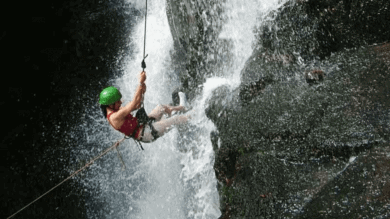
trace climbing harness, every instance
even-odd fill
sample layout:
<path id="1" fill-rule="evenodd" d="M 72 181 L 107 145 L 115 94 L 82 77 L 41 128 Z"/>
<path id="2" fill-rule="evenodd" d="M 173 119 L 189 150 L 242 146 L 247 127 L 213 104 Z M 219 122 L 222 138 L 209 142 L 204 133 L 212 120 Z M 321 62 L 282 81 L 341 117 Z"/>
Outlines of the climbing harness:
<path id="1" fill-rule="evenodd" d="M 154 118 L 150 120 L 148 124 L 151 129 L 151 134 L 153 137 L 153 141 L 160 137 L 158 134 L 158 132 L 154 127 L 152 124 L 152 123 L 154 120 Z"/>
<path id="2" fill-rule="evenodd" d="M 148 125 L 149 126 L 151 130 L 151 134 L 153 137 L 153 141 L 154 141 L 161 136 L 158 135 L 158 132 L 154 127 L 152 123 L 155 121 L 155 118 L 151 117 L 149 117 L 149 119 L 145 125 Z M 144 127 L 142 131 L 142 136 L 144 136 L 144 132 L 146 127 Z"/>

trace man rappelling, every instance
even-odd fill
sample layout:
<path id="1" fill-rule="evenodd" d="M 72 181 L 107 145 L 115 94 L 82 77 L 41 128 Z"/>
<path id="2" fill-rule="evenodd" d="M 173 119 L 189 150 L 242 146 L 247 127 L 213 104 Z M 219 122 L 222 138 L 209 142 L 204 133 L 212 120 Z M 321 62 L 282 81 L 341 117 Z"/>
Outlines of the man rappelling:
<path id="1" fill-rule="evenodd" d="M 139 84 L 135 92 L 133 100 L 123 107 L 121 107 L 122 101 L 121 102 L 122 95 L 117 88 L 111 86 L 104 89 L 100 94 L 99 102 L 104 116 L 112 127 L 127 136 L 142 142 L 151 142 L 162 136 L 165 133 L 174 125 L 186 123 L 190 117 L 189 115 L 179 115 L 171 117 L 173 111 L 182 112 L 186 110 L 186 98 L 184 93 L 179 92 L 180 106 L 158 105 L 146 116 L 146 119 L 136 117 L 143 117 L 143 115 L 139 113 L 134 117 L 130 114 L 135 110 L 144 110 L 141 107 L 143 99 L 143 95 L 146 90 L 145 79 L 146 81 L 146 75 L 145 71 L 142 71 L 139 76 Z M 165 119 L 161 119 L 165 113 L 169 117 Z"/>
<path id="2" fill-rule="evenodd" d="M 144 44 L 143 59 L 141 65 L 143 69 L 139 76 L 139 84 L 136 90 L 133 100 L 124 107 L 120 107 L 122 103 L 121 99 L 122 95 L 115 87 L 109 87 L 104 89 L 101 93 L 99 102 L 104 116 L 113 128 L 134 139 L 143 142 L 152 142 L 165 133 L 173 126 L 187 122 L 190 117 L 189 115 L 181 115 L 170 117 L 173 111 L 185 111 L 187 106 L 185 94 L 179 91 L 180 106 L 159 105 L 149 114 L 146 113 L 143 107 L 143 95 L 146 90 L 145 79 L 146 81 L 146 74 L 144 70 L 146 68 L 145 59 L 147 55 L 145 57 L 146 37 L 147 9 L 147 0 L 146 1 L 145 25 L 144 36 Z M 135 117 L 131 116 L 131 112 L 138 109 L 137 113 Z M 163 114 L 167 114 L 170 118 L 162 120 Z"/>

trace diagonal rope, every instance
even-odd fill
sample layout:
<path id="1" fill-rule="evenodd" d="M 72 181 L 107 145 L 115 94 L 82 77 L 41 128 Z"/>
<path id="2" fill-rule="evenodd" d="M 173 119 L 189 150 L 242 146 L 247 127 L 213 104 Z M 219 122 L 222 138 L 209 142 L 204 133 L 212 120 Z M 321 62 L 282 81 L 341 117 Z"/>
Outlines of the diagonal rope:
<path id="1" fill-rule="evenodd" d="M 74 176 L 81 172 L 81 171 L 85 169 L 95 162 L 96 160 L 100 158 L 114 148 L 118 147 L 120 143 L 121 143 L 126 139 L 124 138 L 120 140 L 119 140 L 110 147 L 98 156 L 91 160 L 90 162 L 80 169 L 76 171 L 67 178 L 60 183 L 55 186 L 51 189 L 31 202 L 9 217 L 7 219 L 11 218 L 29 206 L 47 194 L 65 182 L 70 179 Z"/>

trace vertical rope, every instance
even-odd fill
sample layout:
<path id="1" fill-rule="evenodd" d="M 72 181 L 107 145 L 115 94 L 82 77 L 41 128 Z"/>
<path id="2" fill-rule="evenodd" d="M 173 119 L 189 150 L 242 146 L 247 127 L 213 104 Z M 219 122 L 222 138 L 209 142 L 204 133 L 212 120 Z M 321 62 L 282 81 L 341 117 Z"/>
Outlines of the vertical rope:
<path id="1" fill-rule="evenodd" d="M 146 69 L 145 58 L 148 56 L 146 55 L 145 57 L 146 45 L 146 33 L 147 17 L 147 0 L 146 1 L 146 6 L 145 17 L 144 34 L 144 42 L 143 59 L 141 65 L 141 66 L 144 72 L 145 67 Z M 144 95 L 142 95 L 141 106 L 142 107 L 144 106 L 143 101 L 144 103 Z"/>
<path id="2" fill-rule="evenodd" d="M 144 61 L 146 57 L 145 58 L 146 44 L 146 32 L 147 16 L 147 9 L 148 11 L 147 6 L 147 0 L 146 0 L 146 4 L 145 19 L 144 34 L 144 43 L 143 58 L 143 63 Z M 143 72 L 146 67 L 145 65 L 143 68 Z"/>
<path id="3" fill-rule="evenodd" d="M 147 0 L 146 1 L 146 8 L 145 17 L 145 21 L 144 36 L 144 47 L 143 58 L 145 58 L 145 54 L 146 40 L 146 31 L 147 17 Z"/>

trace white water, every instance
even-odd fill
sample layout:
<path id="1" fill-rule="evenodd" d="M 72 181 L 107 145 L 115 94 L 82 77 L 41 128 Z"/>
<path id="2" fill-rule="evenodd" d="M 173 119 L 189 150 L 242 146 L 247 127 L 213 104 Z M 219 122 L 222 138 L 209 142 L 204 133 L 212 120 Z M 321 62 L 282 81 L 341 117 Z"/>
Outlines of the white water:
<path id="1" fill-rule="evenodd" d="M 232 49 L 234 57 L 233 60 L 234 63 L 229 74 L 232 75 L 231 81 L 235 81 L 234 86 L 238 86 L 240 82 L 240 73 L 249 57 L 251 56 L 253 50 L 252 45 L 255 40 L 253 29 L 257 26 L 259 26 L 267 13 L 278 8 L 288 0 L 247 0 L 243 1 L 237 0 L 227 0 L 225 5 L 227 21 L 223 28 L 219 37 L 222 39 L 228 39 L 232 41 L 234 46 Z"/>
<path id="2" fill-rule="evenodd" d="M 214 154 L 210 139 L 210 132 L 215 129 L 213 123 L 204 114 L 208 99 L 214 89 L 222 85 L 228 85 L 233 89 L 240 84 L 240 72 L 252 52 L 251 45 L 255 38 L 252 29 L 259 22 L 257 18 L 267 11 L 279 7 L 278 0 L 261 1 L 257 0 L 226 0 L 226 15 L 227 19 L 220 37 L 232 41 L 234 46 L 232 50 L 234 63 L 225 77 L 215 78 L 209 78 L 203 86 L 203 94 L 195 98 L 192 104 L 197 113 L 191 122 L 186 128 L 180 129 L 175 128 L 153 143 L 143 144 L 145 151 L 138 152 L 133 141 L 128 140 L 120 147 L 127 169 L 122 171 L 117 157 L 113 153 L 101 163 L 95 165 L 88 184 L 100 184 L 93 190 L 98 190 L 100 195 L 95 197 L 101 200 L 110 211 L 102 214 L 109 218 L 165 218 L 181 219 L 186 218 L 218 218 L 221 214 L 219 207 L 219 199 L 216 187 L 217 183 L 213 167 L 214 163 Z M 146 60 L 147 90 L 145 97 L 145 109 L 149 112 L 158 104 L 167 104 L 171 102 L 171 92 L 179 85 L 179 81 L 173 80 L 169 53 L 173 48 L 173 41 L 170 31 L 165 8 L 165 0 L 149 1 L 148 9 L 146 54 L 150 54 Z M 136 49 L 126 64 L 126 74 L 122 77 L 117 79 L 112 83 L 122 92 L 124 104 L 131 100 L 138 82 L 136 75 L 139 75 L 143 49 L 144 19 L 139 19 L 136 27 L 131 35 L 131 42 L 136 45 Z M 101 133 L 96 133 L 88 138 L 107 143 L 123 136 L 113 129 L 109 129 L 109 136 L 104 139 L 98 139 Z M 141 1 L 135 0 L 137 7 L 142 7 Z M 95 218 L 97 213 L 89 213 L 90 218 Z M 89 211 L 103 211 L 100 209 L 90 209 Z"/>

